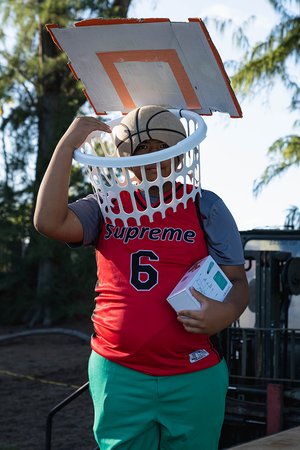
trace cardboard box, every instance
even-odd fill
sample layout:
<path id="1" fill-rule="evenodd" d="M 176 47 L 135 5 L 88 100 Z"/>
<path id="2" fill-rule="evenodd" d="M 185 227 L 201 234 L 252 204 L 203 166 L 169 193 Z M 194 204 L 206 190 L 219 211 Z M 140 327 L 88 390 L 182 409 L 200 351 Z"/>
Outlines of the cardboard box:
<path id="1" fill-rule="evenodd" d="M 223 301 L 232 287 L 232 284 L 218 265 L 211 256 L 207 256 L 193 265 L 183 277 L 170 294 L 167 299 L 170 304 L 177 312 L 183 310 L 201 310 L 201 305 L 195 298 L 189 290 L 193 287 L 206 296 L 215 300 Z"/>

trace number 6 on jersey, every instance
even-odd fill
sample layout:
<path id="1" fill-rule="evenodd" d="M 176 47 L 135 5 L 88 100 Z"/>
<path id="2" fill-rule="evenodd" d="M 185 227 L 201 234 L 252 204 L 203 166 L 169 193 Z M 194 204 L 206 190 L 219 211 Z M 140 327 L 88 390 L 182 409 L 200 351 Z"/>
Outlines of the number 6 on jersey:
<path id="1" fill-rule="evenodd" d="M 150 264 L 146 264 L 143 262 L 143 258 L 146 258 L 150 261 L 158 261 L 159 257 L 152 251 L 148 250 L 141 250 L 131 255 L 131 277 L 130 281 L 136 290 L 141 291 L 145 290 L 150 291 L 158 282 L 158 271 Z"/>

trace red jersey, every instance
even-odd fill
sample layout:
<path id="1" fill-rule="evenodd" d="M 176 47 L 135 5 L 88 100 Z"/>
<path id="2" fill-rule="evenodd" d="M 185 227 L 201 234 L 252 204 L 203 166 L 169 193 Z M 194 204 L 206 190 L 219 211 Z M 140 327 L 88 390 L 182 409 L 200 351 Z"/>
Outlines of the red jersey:
<path id="1" fill-rule="evenodd" d="M 123 226 L 104 222 L 96 246 L 97 274 L 98 278 L 96 304 L 92 318 L 95 332 L 91 342 L 93 350 L 110 360 L 144 373 L 156 376 L 163 375 L 172 375 L 196 371 L 212 366 L 220 361 L 220 357 L 209 336 L 188 333 L 177 320 L 176 313 L 167 302 L 166 298 L 193 263 L 208 255 L 204 237 L 194 202 L 190 198 L 185 209 L 180 203 L 175 212 L 168 208 L 164 219 L 159 212 L 152 223 L 146 215 L 141 218 L 141 225 Z M 131 200 L 128 192 L 122 192 L 121 196 L 123 209 L 129 212 Z M 145 207 L 144 200 L 138 190 L 135 196 L 141 208 Z M 177 189 L 183 189 L 180 184 Z"/>

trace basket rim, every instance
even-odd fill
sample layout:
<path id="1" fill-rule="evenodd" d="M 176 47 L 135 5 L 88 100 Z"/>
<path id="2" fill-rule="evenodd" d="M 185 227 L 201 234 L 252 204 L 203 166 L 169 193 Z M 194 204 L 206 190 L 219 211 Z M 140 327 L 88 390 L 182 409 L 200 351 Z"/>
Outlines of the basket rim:
<path id="1" fill-rule="evenodd" d="M 180 117 L 183 117 L 188 120 L 192 120 L 198 122 L 198 127 L 192 134 L 173 146 L 159 151 L 148 154 L 122 157 L 112 157 L 92 155 L 84 153 L 82 149 L 76 149 L 73 154 L 74 160 L 86 166 L 99 167 L 121 168 L 136 167 L 143 165 L 156 163 L 170 159 L 183 154 L 197 146 L 205 139 L 206 135 L 207 127 L 202 117 L 198 114 L 192 111 L 184 110 L 178 110 L 170 109 L 170 111 Z"/>

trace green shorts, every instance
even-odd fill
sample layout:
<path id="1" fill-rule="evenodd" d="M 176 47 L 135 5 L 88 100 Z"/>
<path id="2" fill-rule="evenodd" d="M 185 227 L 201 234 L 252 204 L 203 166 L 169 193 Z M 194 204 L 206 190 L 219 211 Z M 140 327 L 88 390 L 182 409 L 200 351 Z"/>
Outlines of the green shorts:
<path id="1" fill-rule="evenodd" d="M 224 360 L 215 366 L 196 372 L 187 374 L 170 376 L 150 376 L 109 361 L 92 351 L 89 362 L 89 370 L 90 390 L 94 405 L 94 432 L 95 438 L 101 450 L 110 450 L 114 449 L 131 450 L 217 450 L 221 430 L 224 418 L 225 401 L 228 385 L 228 370 Z"/>

